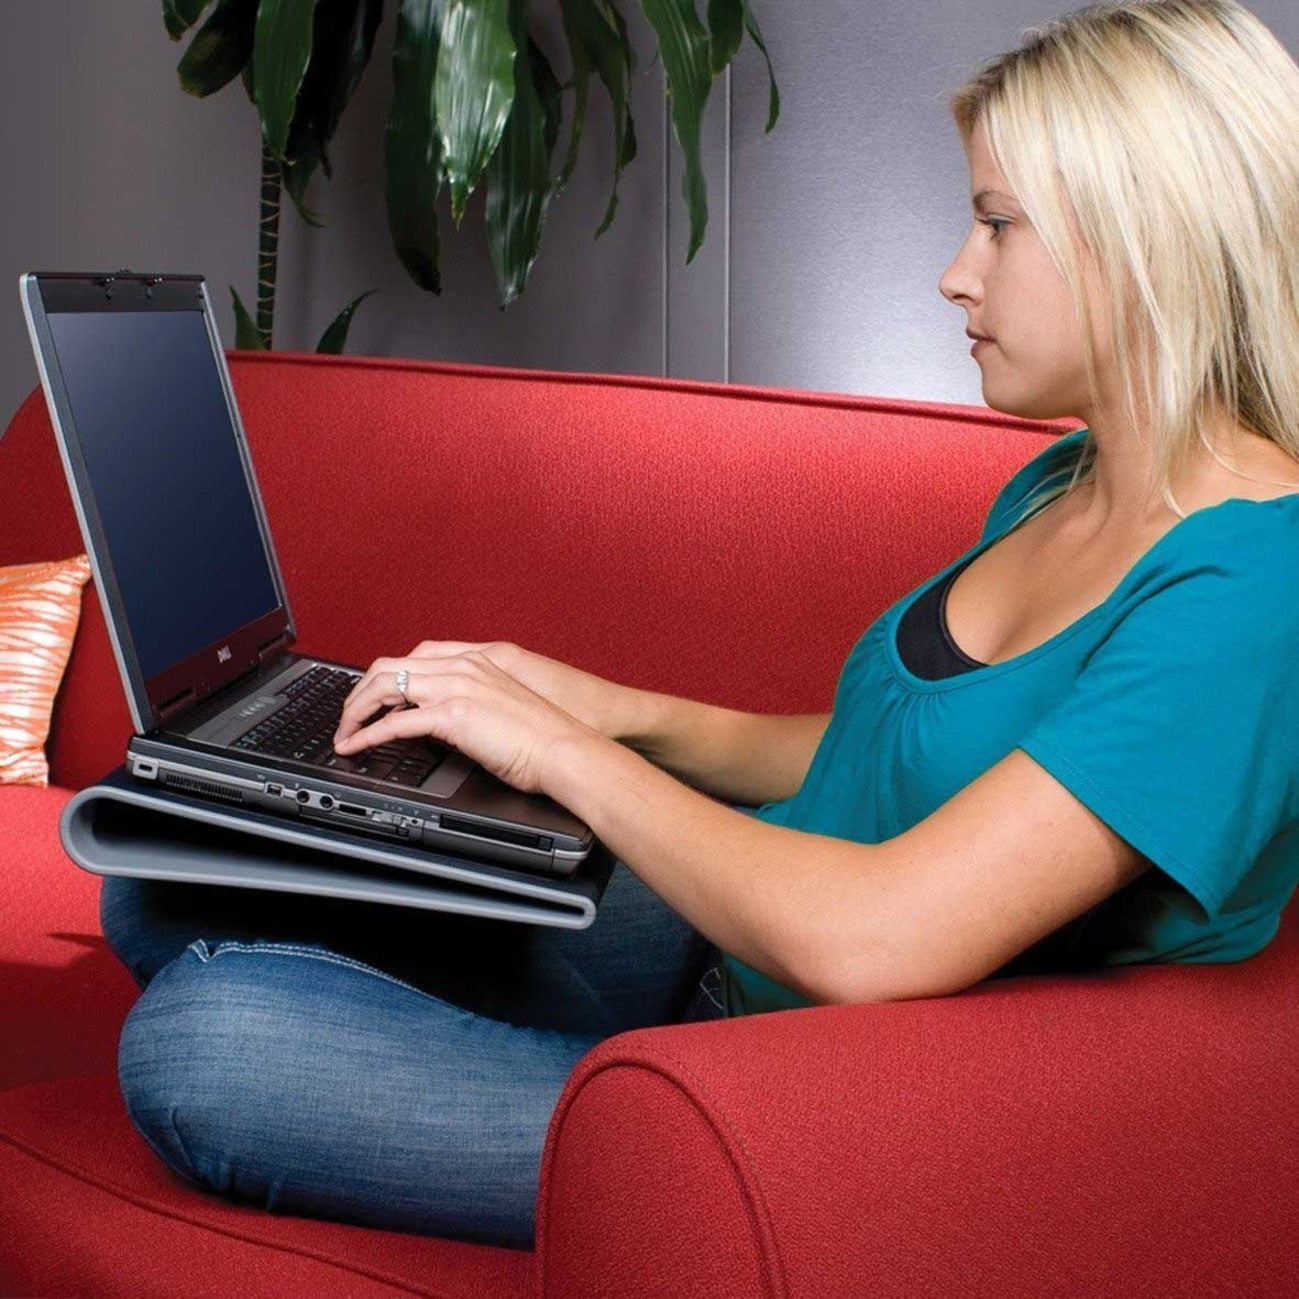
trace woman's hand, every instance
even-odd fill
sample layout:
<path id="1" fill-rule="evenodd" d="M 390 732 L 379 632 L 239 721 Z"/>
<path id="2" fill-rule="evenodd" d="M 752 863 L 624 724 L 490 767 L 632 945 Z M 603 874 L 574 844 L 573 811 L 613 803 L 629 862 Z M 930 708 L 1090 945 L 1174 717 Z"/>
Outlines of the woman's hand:
<path id="1" fill-rule="evenodd" d="M 335 750 L 346 755 L 399 738 L 427 736 L 450 744 L 504 781 L 525 792 L 548 792 L 546 777 L 558 753 L 569 741 L 595 738 L 602 705 L 600 686 L 616 692 L 611 684 L 509 645 L 476 645 L 454 642 L 424 642 L 407 658 L 380 658 L 368 669 L 345 701 L 335 739 Z M 406 671 L 405 697 L 398 688 L 397 674 Z M 502 659 L 522 671 L 520 678 L 501 665 Z M 394 710 L 375 718 L 382 708 Z M 576 713 L 563 706 L 570 702 Z"/>
<path id="2" fill-rule="evenodd" d="M 433 660 L 452 657 L 475 651 L 520 683 L 580 721 L 610 738 L 621 739 L 631 729 L 636 712 L 636 700 L 641 692 L 614 683 L 508 642 L 468 643 L 449 641 L 424 641 L 413 649 L 408 657 Z"/>

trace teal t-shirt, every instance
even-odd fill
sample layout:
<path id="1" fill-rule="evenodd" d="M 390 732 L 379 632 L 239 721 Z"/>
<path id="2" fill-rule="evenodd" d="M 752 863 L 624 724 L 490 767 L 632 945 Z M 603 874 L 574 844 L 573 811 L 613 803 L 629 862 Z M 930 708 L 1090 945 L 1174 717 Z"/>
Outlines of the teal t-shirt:
<path id="1" fill-rule="evenodd" d="M 904 834 L 1015 748 L 1021 748 L 1154 865 L 1135 881 L 1020 955 L 998 974 L 1156 961 L 1221 962 L 1244 959 L 1268 944 L 1299 878 L 1299 493 L 1267 501 L 1232 499 L 1194 512 L 1158 540 L 1103 603 L 1040 646 L 1005 662 L 932 681 L 911 675 L 897 652 L 896 631 L 903 613 L 921 593 L 1019 524 L 1025 502 L 1051 478 L 1066 484 L 1087 436 L 1084 429 L 1059 439 L 1020 470 L 995 500 L 979 543 L 878 617 L 856 645 L 841 672 L 829 725 L 798 795 L 756 812 L 769 823 L 870 844 Z M 808 1005 L 806 999 L 729 956 L 724 962 L 730 1014 L 752 1013 Z"/>

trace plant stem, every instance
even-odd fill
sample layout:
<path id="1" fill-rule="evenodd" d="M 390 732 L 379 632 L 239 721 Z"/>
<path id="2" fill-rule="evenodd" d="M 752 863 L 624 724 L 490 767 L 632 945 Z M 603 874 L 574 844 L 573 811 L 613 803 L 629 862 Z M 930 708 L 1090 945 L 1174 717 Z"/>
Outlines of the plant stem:
<path id="1" fill-rule="evenodd" d="M 276 287 L 282 176 L 280 163 L 263 144 L 259 232 L 256 324 L 269 350 L 272 344 L 273 323 Z"/>

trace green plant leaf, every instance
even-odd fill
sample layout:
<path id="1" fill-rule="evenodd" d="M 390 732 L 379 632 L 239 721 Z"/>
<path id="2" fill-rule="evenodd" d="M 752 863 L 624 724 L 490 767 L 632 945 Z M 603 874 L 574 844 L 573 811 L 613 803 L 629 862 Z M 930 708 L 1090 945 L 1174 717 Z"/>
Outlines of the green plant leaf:
<path id="1" fill-rule="evenodd" d="M 466 203 L 497 146 L 510 113 L 514 94 L 514 65 L 517 48 L 510 32 L 509 0 L 450 0 L 442 25 L 442 47 L 434 83 L 435 112 L 442 131 L 443 173 L 450 187 L 453 221 L 461 223 Z"/>
<path id="2" fill-rule="evenodd" d="M 200 98 L 219 91 L 246 68 L 252 55 L 258 0 L 220 0 L 218 6 L 192 39 L 178 65 L 178 76 L 183 91 Z"/>
<path id="3" fill-rule="evenodd" d="M 568 10 L 574 0 L 560 0 L 563 22 L 573 67 L 574 111 L 568 146 L 561 170 L 554 187 L 557 194 L 567 185 L 575 168 L 589 104 L 590 84 L 593 72 L 592 63 L 581 40 L 574 31 L 570 22 Z"/>
<path id="4" fill-rule="evenodd" d="M 312 225 L 321 224 L 306 206 L 306 190 L 318 164 L 323 166 L 326 176 L 333 178 L 328 149 L 343 112 L 361 78 L 372 51 L 376 31 L 382 16 L 382 0 L 335 0 L 317 7 L 313 31 L 311 60 L 298 96 L 287 148 L 289 161 L 284 174 L 284 185 L 301 216 Z"/>
<path id="5" fill-rule="evenodd" d="M 712 80 L 710 37 L 698 19 L 693 0 L 641 0 L 643 10 L 655 31 L 666 74 L 674 131 L 684 156 L 683 192 L 688 206 L 691 229 L 687 262 L 692 261 L 704 239 L 708 216 L 706 189 L 701 160 L 701 120 Z"/>
<path id="6" fill-rule="evenodd" d="M 212 0 L 162 0 L 164 22 L 169 35 L 173 41 L 178 41 L 197 21 Z"/>
<path id="7" fill-rule="evenodd" d="M 416 284 L 430 292 L 440 293 L 439 246 L 435 203 L 440 188 L 441 144 L 432 91 L 446 0 L 400 0 L 393 58 L 393 101 L 385 132 L 383 181 L 390 232 L 398 258 Z"/>
<path id="8" fill-rule="evenodd" d="M 230 290 L 232 298 L 236 324 L 236 348 L 248 350 L 269 350 L 269 344 L 244 306 L 236 290 L 231 285 Z"/>
<path id="9" fill-rule="evenodd" d="M 290 128 L 295 114 L 297 97 L 312 55 L 313 21 L 317 0 L 260 0 L 257 17 L 253 58 L 254 81 L 265 145 L 276 158 L 286 162 Z"/>
<path id="10" fill-rule="evenodd" d="M 614 179 L 612 193 L 597 235 L 608 229 L 617 210 L 619 182 L 623 168 L 636 154 L 636 140 L 630 109 L 630 80 L 633 58 L 625 24 L 614 6 L 597 4 L 595 0 L 560 0 L 561 11 L 572 54 L 576 74 L 579 64 L 585 68 L 588 79 L 592 70 L 599 76 L 610 97 L 615 127 Z M 574 162 L 580 127 L 575 113 L 574 131 L 561 179 L 566 183 Z"/>
<path id="11" fill-rule="evenodd" d="M 316 349 L 317 353 L 342 354 L 352 319 L 359 304 L 376 290 L 370 290 L 356 298 L 342 310 L 322 335 Z"/>
<path id="12" fill-rule="evenodd" d="M 756 20 L 747 1 L 743 0 L 743 8 L 746 30 L 766 61 L 769 79 L 769 113 L 764 132 L 769 133 L 775 126 L 779 116 L 780 108 L 779 92 L 772 67 L 771 60 Z"/>
<path id="13" fill-rule="evenodd" d="M 721 73 L 729 64 L 738 50 L 744 34 L 744 0 L 708 0 L 708 25 L 711 43 L 711 68 L 714 76 Z"/>
<path id="14" fill-rule="evenodd" d="M 304 134 L 294 141 L 292 136 L 290 147 L 296 154 L 294 162 L 282 164 L 281 181 L 284 192 L 288 194 L 301 220 L 313 228 L 324 228 L 324 222 L 316 211 L 308 206 L 306 199 L 306 191 L 311 178 L 323 157 L 322 141 L 316 136 Z"/>
<path id="15" fill-rule="evenodd" d="M 383 0 L 359 0 L 350 22 L 340 25 L 341 38 L 338 42 L 336 58 L 332 53 L 335 48 L 333 41 L 328 42 L 336 75 L 325 80 L 330 89 L 324 133 L 327 140 L 332 138 L 354 91 L 358 87 L 371 56 L 377 31 L 383 17 Z"/>
<path id="16" fill-rule="evenodd" d="M 625 20 L 610 0 L 605 0 L 605 7 L 617 29 L 622 46 L 628 83 L 636 63 Z M 634 124 L 630 110 L 630 97 L 628 94 L 621 137 L 623 142 L 619 158 L 621 168 L 625 168 L 636 156 L 638 147 Z M 615 217 L 618 201 L 617 184 L 620 177 L 620 172 L 615 175 L 615 187 L 601 225 L 596 232 L 597 238 L 608 229 Z"/>
<path id="17" fill-rule="evenodd" d="M 526 36 L 526 0 L 510 0 L 511 31 L 518 47 L 526 50 L 526 57 L 516 60 L 513 105 L 499 144 L 488 165 L 487 226 L 489 247 L 500 293 L 499 307 L 506 309 L 524 289 L 538 250 L 542 229 L 554 186 L 551 177 L 551 161 L 558 137 L 561 112 L 561 87 L 542 51 Z"/>

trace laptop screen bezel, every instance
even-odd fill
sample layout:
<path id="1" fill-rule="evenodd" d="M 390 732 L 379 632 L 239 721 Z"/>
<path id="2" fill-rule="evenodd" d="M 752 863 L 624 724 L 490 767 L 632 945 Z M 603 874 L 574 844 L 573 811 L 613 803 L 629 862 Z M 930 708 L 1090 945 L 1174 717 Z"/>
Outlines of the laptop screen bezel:
<path id="1" fill-rule="evenodd" d="M 287 648 L 296 638 L 296 630 L 204 277 L 198 275 L 118 273 L 31 272 L 20 277 L 21 298 L 55 434 L 135 726 L 142 735 L 155 730 L 174 713 L 198 704 L 257 667 L 270 648 Z M 277 602 L 275 609 L 146 679 L 143 674 L 99 514 L 47 317 L 58 312 L 179 311 L 201 312 L 249 492 Z"/>

